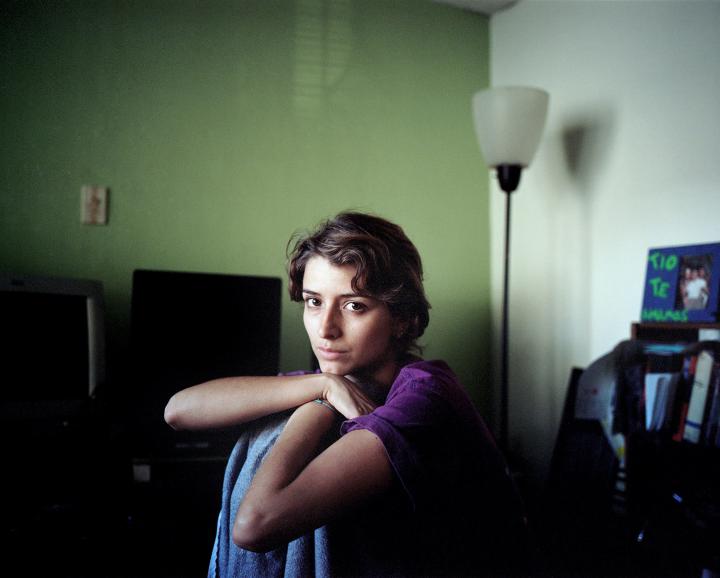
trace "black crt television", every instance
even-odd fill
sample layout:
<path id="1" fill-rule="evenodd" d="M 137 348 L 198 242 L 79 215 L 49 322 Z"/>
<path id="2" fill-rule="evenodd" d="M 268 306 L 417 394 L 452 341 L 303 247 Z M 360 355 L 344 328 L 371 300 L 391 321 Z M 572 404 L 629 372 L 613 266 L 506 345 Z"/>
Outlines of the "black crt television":
<path id="1" fill-rule="evenodd" d="M 9 498 L 4 505 L 0 523 L 3 536 L 23 542 L 33 538 L 32 524 L 64 529 L 68 536 L 76 527 L 96 525 L 99 519 L 89 513 L 109 512 L 106 498 L 114 479 L 102 405 L 98 399 L 105 383 L 105 330 L 103 285 L 100 281 L 69 278 L 0 273 L 0 433 L 7 442 L 2 449 L 6 473 L 0 477 L 0 492 Z"/>
<path id="2" fill-rule="evenodd" d="M 164 423 L 164 407 L 171 396 L 183 388 L 216 378 L 241 375 L 276 375 L 279 369 L 282 282 L 280 278 L 226 274 L 137 269 L 133 272 L 131 311 L 131 374 L 129 386 L 131 410 L 135 427 L 135 451 L 147 456 L 169 455 L 226 455 L 236 440 L 236 432 L 229 430 L 194 432 L 176 432 Z"/>
<path id="3" fill-rule="evenodd" d="M 104 295 L 102 282 L 94 280 L 18 275 L 0 273 L 0 359 L 2 363 L 0 402 L 3 418 L 46 417 L 74 411 L 95 397 L 98 389 L 105 382 L 105 356 Z"/>

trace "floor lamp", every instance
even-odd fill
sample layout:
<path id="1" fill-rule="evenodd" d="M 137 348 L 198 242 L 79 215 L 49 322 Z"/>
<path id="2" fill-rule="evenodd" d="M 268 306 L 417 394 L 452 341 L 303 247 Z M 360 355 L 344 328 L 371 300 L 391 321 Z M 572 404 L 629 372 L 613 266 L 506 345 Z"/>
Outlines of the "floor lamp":
<path id="1" fill-rule="evenodd" d="M 518 186 L 523 168 L 528 167 L 539 145 L 546 118 L 549 99 L 548 93 L 540 89 L 528 87 L 498 87 L 480 91 L 474 95 L 472 103 L 476 134 L 486 165 L 496 170 L 499 183 L 506 196 L 504 266 L 501 339 L 500 396 L 500 408 L 499 441 L 501 448 L 507 452 L 509 448 L 509 283 L 511 194 Z"/>

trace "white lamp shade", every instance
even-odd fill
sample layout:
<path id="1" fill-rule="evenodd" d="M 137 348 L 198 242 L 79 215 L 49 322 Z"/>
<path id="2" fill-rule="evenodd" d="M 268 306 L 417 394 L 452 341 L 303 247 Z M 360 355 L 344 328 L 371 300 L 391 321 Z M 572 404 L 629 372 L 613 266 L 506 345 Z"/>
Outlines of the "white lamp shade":
<path id="1" fill-rule="evenodd" d="M 525 167 L 529 166 L 538 147 L 544 126 L 548 108 L 549 96 L 547 92 L 538 88 L 524 87 L 498 87 L 481 91 L 475 94 L 472 101 L 476 134 L 484 159 L 489 167 L 496 167 L 503 164 L 518 165 Z"/>

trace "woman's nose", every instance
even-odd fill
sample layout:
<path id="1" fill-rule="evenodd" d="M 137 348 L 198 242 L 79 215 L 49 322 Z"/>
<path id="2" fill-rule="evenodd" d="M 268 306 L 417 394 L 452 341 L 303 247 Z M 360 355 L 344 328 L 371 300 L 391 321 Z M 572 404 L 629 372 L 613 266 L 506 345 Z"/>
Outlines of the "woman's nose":
<path id="1" fill-rule="evenodd" d="M 337 314 L 334 310 L 329 308 L 323 312 L 320 322 L 318 333 L 320 338 L 327 339 L 333 339 L 339 337 L 341 330 L 337 318 Z"/>

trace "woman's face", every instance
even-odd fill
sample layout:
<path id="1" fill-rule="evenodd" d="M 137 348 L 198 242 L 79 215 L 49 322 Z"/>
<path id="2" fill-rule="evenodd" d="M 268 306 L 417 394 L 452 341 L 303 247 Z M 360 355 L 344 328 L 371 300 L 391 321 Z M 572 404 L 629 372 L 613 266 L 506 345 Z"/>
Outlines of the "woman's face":
<path id="1" fill-rule="evenodd" d="M 374 298 L 359 295 L 353 290 L 351 282 L 357 270 L 352 266 L 335 266 L 323 257 L 315 256 L 307 261 L 303 278 L 304 324 L 322 372 L 340 375 L 353 375 L 360 378 L 372 379 L 380 383 L 389 384 L 393 381 L 396 371 L 396 351 L 394 345 L 394 330 L 396 325 L 386 304 Z"/>

